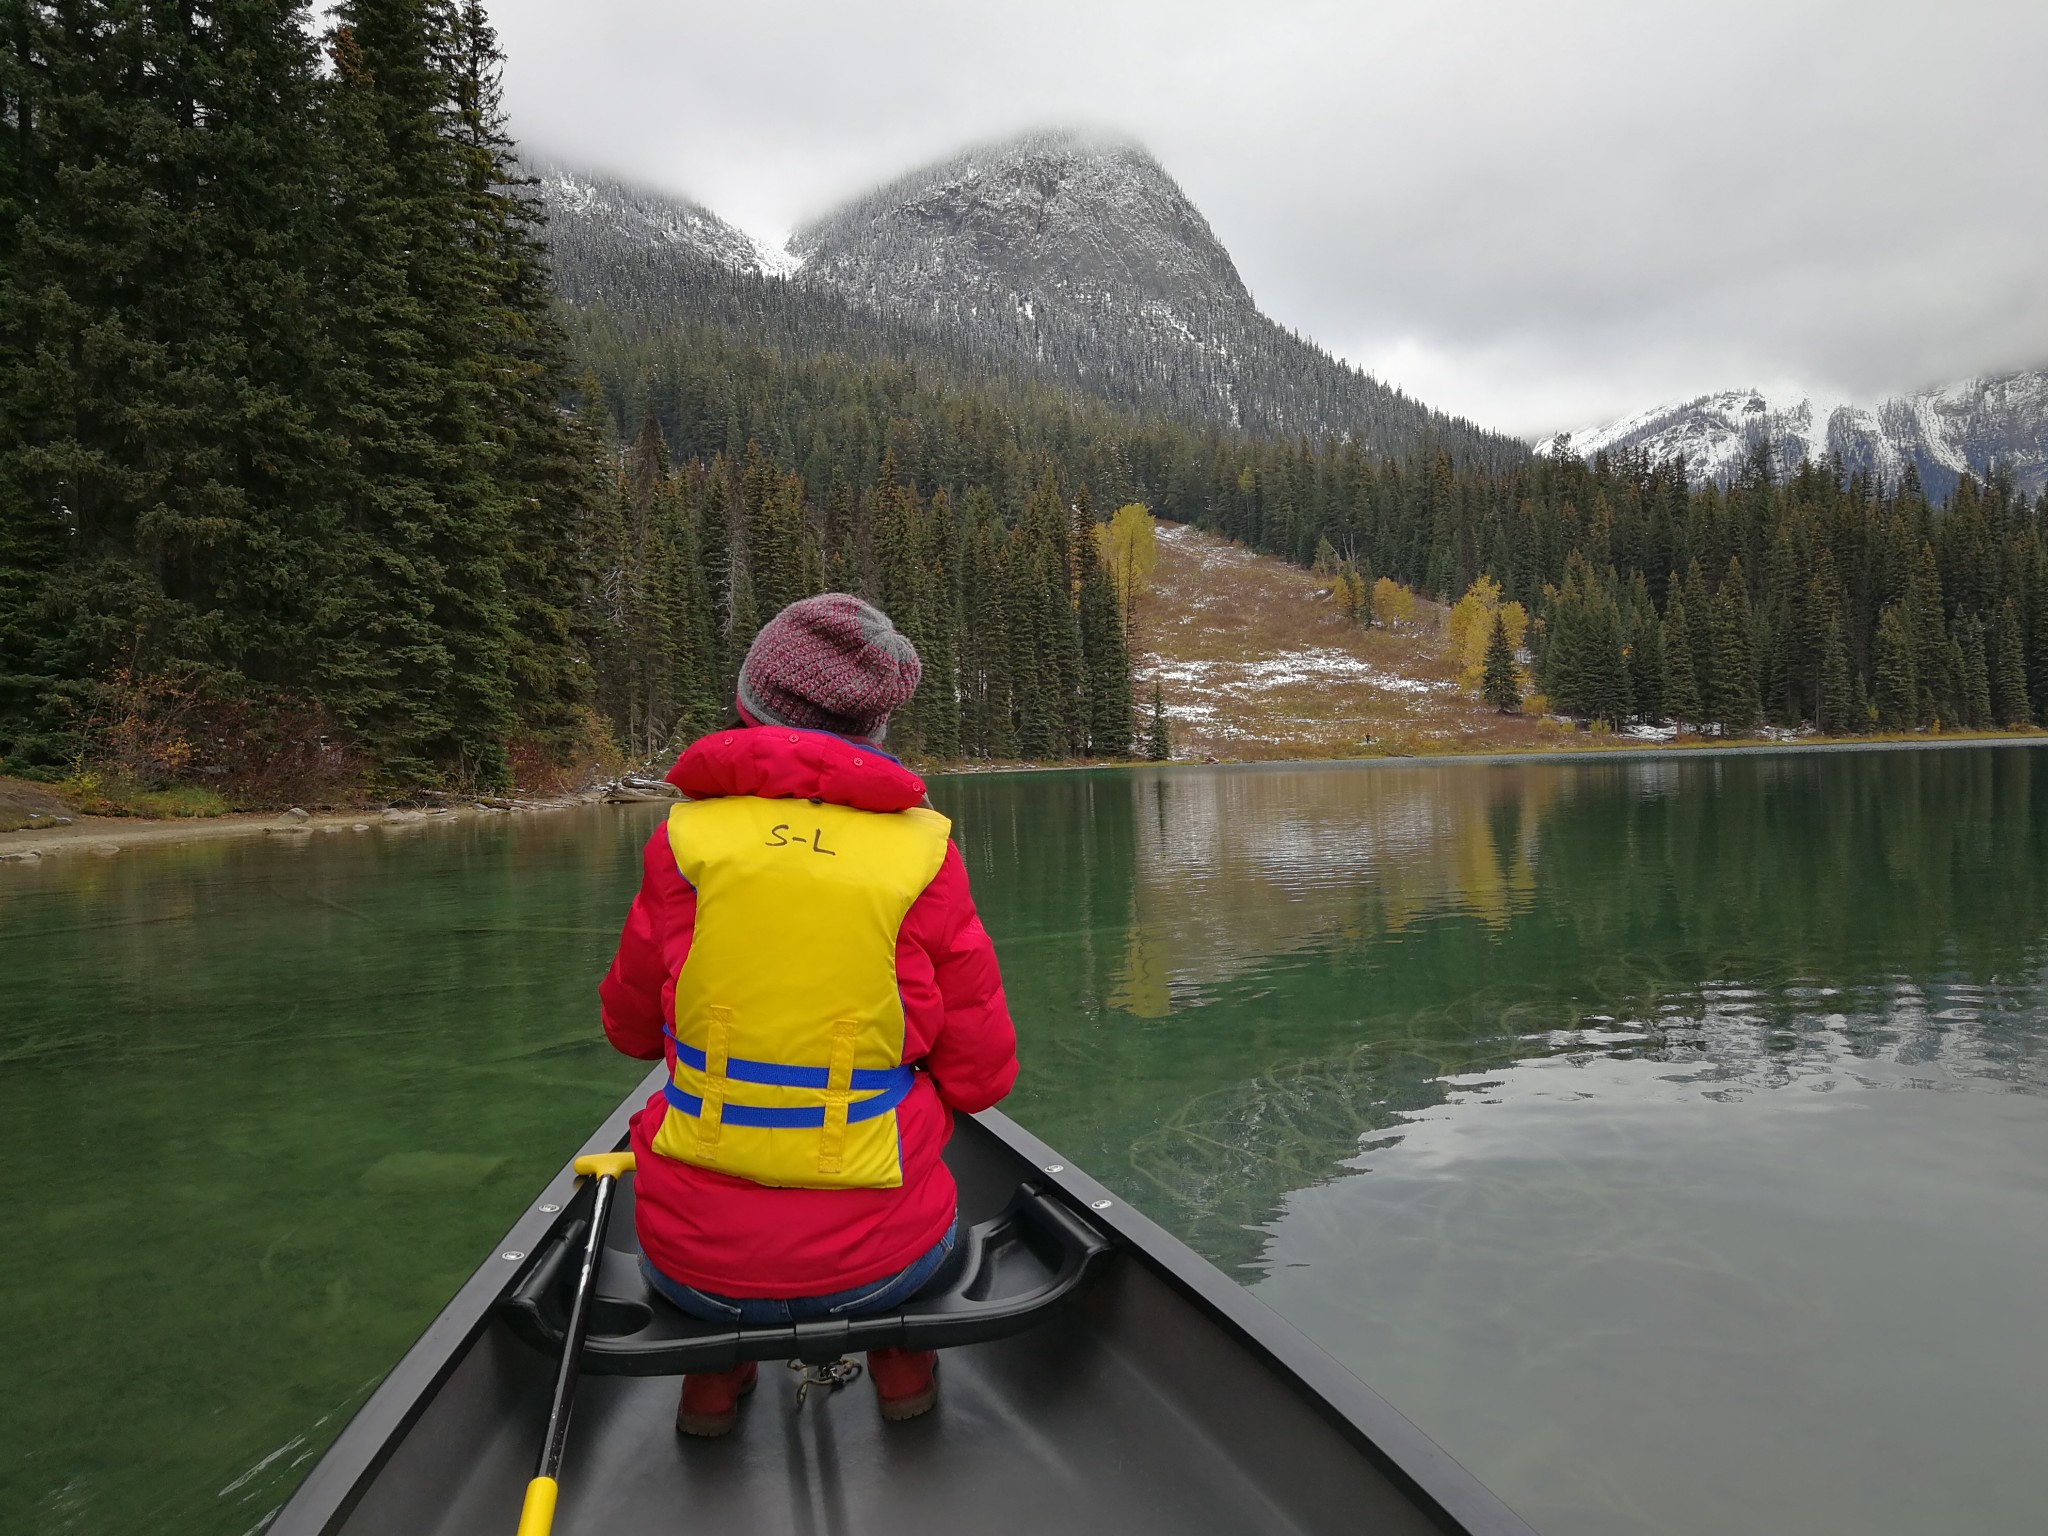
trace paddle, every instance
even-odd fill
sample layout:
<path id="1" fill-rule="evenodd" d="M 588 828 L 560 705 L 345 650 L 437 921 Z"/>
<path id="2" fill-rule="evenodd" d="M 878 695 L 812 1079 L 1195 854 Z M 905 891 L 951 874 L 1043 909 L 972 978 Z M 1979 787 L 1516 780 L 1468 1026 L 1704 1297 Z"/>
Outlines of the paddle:
<path id="1" fill-rule="evenodd" d="M 573 1165 L 576 1174 L 597 1177 L 590 1232 L 573 1302 L 554 1390 L 547 1431 L 535 1475 L 527 1487 L 516 1536 L 549 1536 L 558 1492 L 557 1476 L 563 1455 L 598 1266 L 617 1179 L 636 1167 L 632 1152 L 580 1156 Z"/>

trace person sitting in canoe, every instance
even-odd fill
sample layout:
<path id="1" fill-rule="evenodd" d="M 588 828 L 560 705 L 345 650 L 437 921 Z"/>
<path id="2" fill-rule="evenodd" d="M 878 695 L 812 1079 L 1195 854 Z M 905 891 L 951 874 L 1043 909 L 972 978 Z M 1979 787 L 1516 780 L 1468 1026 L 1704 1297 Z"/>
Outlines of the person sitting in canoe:
<path id="1" fill-rule="evenodd" d="M 1000 1101 L 1016 1079 L 1015 1037 L 992 944 L 975 911 L 962 858 L 918 777 L 880 749 L 889 715 L 912 695 L 921 674 L 916 650 L 880 610 L 851 595 L 827 594 L 791 603 L 759 631 L 738 676 L 736 722 L 685 749 L 667 778 L 685 797 L 645 847 L 643 880 L 600 995 L 605 1034 L 627 1056 L 666 1060 L 670 1080 L 633 1119 L 637 1231 L 648 1283 L 692 1316 L 745 1326 L 880 1313 L 898 1308 L 940 1270 L 957 1238 L 956 1186 L 941 1157 L 956 1112 L 976 1112 Z M 752 1361 L 729 1371 L 686 1376 L 676 1422 L 681 1433 L 726 1434 L 757 1377 Z M 913 1418 L 936 1402 L 935 1353 L 884 1349 L 866 1357 L 884 1418 Z"/>

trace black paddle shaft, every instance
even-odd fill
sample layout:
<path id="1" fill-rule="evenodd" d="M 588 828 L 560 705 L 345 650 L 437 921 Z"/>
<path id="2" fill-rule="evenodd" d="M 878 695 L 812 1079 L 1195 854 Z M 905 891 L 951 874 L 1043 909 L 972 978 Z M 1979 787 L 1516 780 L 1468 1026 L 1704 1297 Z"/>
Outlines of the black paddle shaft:
<path id="1" fill-rule="evenodd" d="M 616 1183 L 616 1176 L 607 1173 L 597 1179 L 590 1234 L 576 1287 L 551 1406 L 549 1422 L 536 1475 L 557 1480 L 566 1440 L 599 1263 Z"/>

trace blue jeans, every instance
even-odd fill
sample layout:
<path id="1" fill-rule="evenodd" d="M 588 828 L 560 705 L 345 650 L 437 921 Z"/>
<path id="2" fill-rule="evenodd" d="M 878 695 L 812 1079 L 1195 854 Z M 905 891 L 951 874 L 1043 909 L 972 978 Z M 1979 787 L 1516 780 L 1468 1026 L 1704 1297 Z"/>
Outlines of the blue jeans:
<path id="1" fill-rule="evenodd" d="M 746 1327 L 768 1326 L 833 1317 L 857 1317 L 889 1312 L 912 1297 L 937 1274 L 952 1252 L 957 1239 L 957 1217 L 939 1242 L 899 1272 L 846 1290 L 821 1295 L 786 1298 L 730 1297 L 701 1291 L 663 1274 L 641 1253 L 638 1265 L 650 1286 L 684 1312 L 703 1320 Z"/>

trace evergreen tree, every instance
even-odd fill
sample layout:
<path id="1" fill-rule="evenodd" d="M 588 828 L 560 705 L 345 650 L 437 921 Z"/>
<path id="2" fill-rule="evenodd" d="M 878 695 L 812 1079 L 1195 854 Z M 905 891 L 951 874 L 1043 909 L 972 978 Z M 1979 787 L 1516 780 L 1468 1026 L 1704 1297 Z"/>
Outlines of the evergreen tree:
<path id="1" fill-rule="evenodd" d="M 1674 575 L 1670 583 L 1663 637 L 1664 671 L 1664 707 L 1669 716 L 1677 722 L 1697 728 L 1705 718 L 1692 659 L 1695 649 L 1690 622 L 1681 588 Z"/>
<path id="2" fill-rule="evenodd" d="M 1960 654 L 1961 700 L 1963 722 L 1971 729 L 1989 729 L 1993 723 L 1992 695 L 1983 624 L 1973 616 L 1964 622 L 1959 647 Z"/>
<path id="3" fill-rule="evenodd" d="M 1554 710 L 1619 726 L 1630 715 L 1630 684 L 1620 612 L 1609 589 L 1575 551 L 1568 561 L 1565 585 L 1550 602 L 1545 657 L 1546 689 Z"/>
<path id="4" fill-rule="evenodd" d="M 448 125 L 458 151 L 466 216 L 464 230 L 484 288 L 483 324 L 472 338 L 476 369 L 490 394 L 485 407 L 500 454 L 494 478 L 510 500 L 510 546 L 503 561 L 509 606 L 512 701 L 522 738 L 552 767 L 585 745 L 584 713 L 591 681 L 575 633 L 575 611 L 589 579 L 578 537 L 602 485 L 588 472 L 597 440 L 583 416 L 560 408 L 571 389 L 566 344 L 556 314 L 543 236 L 544 215 L 510 143 L 502 100 L 502 55 L 480 0 L 465 0 L 452 18 L 448 50 L 454 102 Z"/>
<path id="5" fill-rule="evenodd" d="M 886 480 L 875 487 L 874 544 L 879 580 L 878 601 L 895 625 L 923 657 L 930 645 L 929 622 L 932 607 L 931 576 L 923 560 L 922 511 L 913 488 Z M 927 751 L 931 728 L 931 704 L 940 687 L 929 694 L 922 683 L 894 728 L 898 745 L 908 751 Z"/>
<path id="6" fill-rule="evenodd" d="M 2014 601 L 2008 597 L 2002 603 L 1993 629 L 1991 647 L 1993 711 L 1996 724 L 2004 728 L 2025 727 L 2033 722 L 2027 686 L 2026 661 L 2021 624 Z"/>
<path id="7" fill-rule="evenodd" d="M 512 506 L 498 480 L 488 394 L 475 366 L 473 344 L 489 324 L 477 251 L 465 237 L 463 162 L 444 130 L 452 88 L 442 55 L 445 16 L 411 0 L 346 0 L 337 8 L 327 120 L 337 166 L 336 341 L 350 364 L 336 378 L 341 416 L 351 424 L 352 473 L 343 480 L 344 528 L 320 617 L 324 687 L 345 724 L 378 747 L 387 773 L 399 782 L 500 781 L 506 770 L 504 744 L 515 721 L 510 680 L 513 609 L 506 590 Z"/>
<path id="8" fill-rule="evenodd" d="M 1838 734 L 1852 728 L 1854 686 L 1848 651 L 1846 614 L 1842 589 L 1832 556 L 1823 548 L 1803 592 L 1795 620 L 1800 631 L 1794 675 L 1790 678 L 1791 698 L 1787 724 L 1811 717 L 1821 731 Z"/>
<path id="9" fill-rule="evenodd" d="M 2028 687 L 2034 719 L 2048 724 L 2048 542 L 2037 533 L 2031 540 L 2031 555 L 2019 563 L 2024 574 L 2022 592 L 2014 597 L 2024 629 L 2024 647 L 2027 659 Z M 2037 507 L 2036 522 L 2048 522 L 2048 508 Z"/>
<path id="10" fill-rule="evenodd" d="M 1087 694 L 1087 751 L 1096 756 L 1120 758 L 1130 755 L 1133 723 L 1129 658 L 1122 609 L 1111 574 L 1100 561 L 1091 499 L 1084 485 L 1076 497 L 1073 545 L 1078 570 L 1077 615 Z"/>
<path id="11" fill-rule="evenodd" d="M 1829 614 L 1822 638 L 1816 723 L 1820 731 L 1829 734 L 1847 734 L 1861 729 L 1863 721 L 1857 708 L 1843 627 L 1839 615 Z"/>
<path id="12" fill-rule="evenodd" d="M 668 674 L 660 694 L 665 708 L 661 726 L 669 744 L 691 740 L 716 728 L 729 703 L 712 690 L 718 673 L 710 593 L 684 497 L 681 477 L 674 477 L 664 487 L 657 501 L 653 532 L 660 562 L 659 587 L 663 608 L 661 628 Z"/>
<path id="13" fill-rule="evenodd" d="M 1663 720 L 1667 712 L 1664 688 L 1665 663 L 1663 629 L 1641 572 L 1635 573 L 1629 589 L 1625 625 L 1626 651 L 1632 713 L 1647 721 Z"/>
<path id="14" fill-rule="evenodd" d="M 322 529 L 333 518 L 329 471 L 342 451 L 318 413 L 314 380 L 326 354 L 314 271 L 325 236 L 322 184 L 327 159 L 312 120 L 317 81 L 302 8 L 226 0 L 206 8 L 16 5 L 0 21 L 0 509 L 0 749 L 18 764 L 53 763 L 79 746 L 69 730 L 117 670 L 131 679 L 195 679 L 213 700 L 271 701 L 299 686 L 317 650 L 307 612 L 322 581 Z"/>
<path id="15" fill-rule="evenodd" d="M 1920 723 L 1923 697 L 1917 673 L 1914 638 L 1906 619 L 1897 606 L 1888 606 L 1881 612 L 1876 631 L 1874 660 L 1875 702 L 1879 722 L 1887 731 L 1914 730 Z"/>
<path id="16" fill-rule="evenodd" d="M 805 594 L 803 559 L 806 514 L 804 486 L 800 476 L 784 476 L 757 443 L 750 441 L 744 449 L 740 479 L 742 518 L 746 531 L 746 562 L 758 608 L 764 620 Z"/>
<path id="17" fill-rule="evenodd" d="M 1147 736 L 1147 756 L 1149 760 L 1157 762 L 1167 761 L 1172 756 L 1168 722 L 1159 685 L 1155 682 L 1152 686 L 1150 708 L 1150 723 Z"/>
<path id="18" fill-rule="evenodd" d="M 858 561 L 854 543 L 856 520 L 855 497 L 841 467 L 834 465 L 831 487 L 825 499 L 821 550 L 823 573 L 821 590 L 851 592 L 859 587 Z"/>
<path id="19" fill-rule="evenodd" d="M 728 461 L 716 455 L 705 469 L 699 516 L 699 546 L 712 601 L 714 637 L 723 652 L 733 622 L 733 596 L 736 541 L 735 493 Z"/>
<path id="20" fill-rule="evenodd" d="M 963 584 L 963 605 L 972 610 L 975 620 L 964 627 L 960 677 L 963 750 L 970 756 L 1005 759 L 1017 756 L 1011 662 L 1013 615 L 1003 533 L 992 495 L 985 487 L 977 487 L 967 498 L 964 515 L 969 526 L 966 580 Z"/>
<path id="21" fill-rule="evenodd" d="M 1495 610 L 1485 657 L 1481 696 L 1501 714 L 1519 710 L 1521 702 L 1519 677 L 1504 620 L 1500 612 Z"/>
<path id="22" fill-rule="evenodd" d="M 1071 595 L 1066 518 L 1056 482 L 1042 476 L 1012 534 L 1011 569 L 1018 622 L 1013 633 L 1019 750 L 1033 760 L 1064 757 L 1080 750 L 1086 741 L 1087 721 L 1080 636 Z"/>
<path id="23" fill-rule="evenodd" d="M 1800 718 L 1799 688 L 1812 671 L 1813 658 L 1802 644 L 1800 564 L 1789 521 L 1777 524 L 1763 558 L 1763 580 L 1750 616 L 1750 631 L 1756 647 L 1757 696 L 1760 709 L 1775 725 L 1789 725 Z"/>
<path id="24" fill-rule="evenodd" d="M 1752 620 L 1745 577 L 1739 557 L 1731 556 L 1714 601 L 1711 625 L 1712 676 L 1707 705 L 1709 717 L 1721 726 L 1724 735 L 1746 735 L 1754 728 L 1758 712 Z"/>
<path id="25" fill-rule="evenodd" d="M 957 573 L 962 557 L 963 533 L 950 496 L 943 488 L 934 491 L 922 522 L 922 556 L 925 568 L 923 675 L 919 693 L 926 696 L 922 716 L 927 751 L 940 759 L 952 759 L 962 754 L 958 662 L 962 642 L 961 591 Z"/>
<path id="26" fill-rule="evenodd" d="M 1683 584 L 1683 596 L 1689 624 L 1694 691 L 1700 705 L 1700 721 L 1703 725 L 1712 719 L 1711 707 L 1714 696 L 1713 623 L 1714 593 L 1705 576 L 1701 560 L 1694 558 L 1689 560 Z"/>
<path id="27" fill-rule="evenodd" d="M 1943 597 L 1936 559 L 1930 545 L 1922 543 L 1909 580 L 1904 618 L 1910 627 L 1914 653 L 1914 664 L 1920 687 L 1919 724 L 1926 726 L 1941 720 L 1956 721 L 1961 713 L 1959 698 L 1961 680 L 1957 677 L 1945 619 Z"/>
<path id="28" fill-rule="evenodd" d="M 732 700 L 736 695 L 739 672 L 754 639 L 769 615 L 762 612 L 755 598 L 750 572 L 743 558 L 736 558 L 731 567 L 731 610 L 724 639 L 722 667 L 717 695 L 721 700 Z"/>
<path id="29" fill-rule="evenodd" d="M 591 666 L 594 704 L 603 717 L 631 736 L 629 719 L 638 687 L 636 660 L 631 639 L 638 573 L 637 550 L 629 530 L 631 497 L 610 443 L 590 470 L 601 488 L 592 502 L 581 540 L 582 559 L 591 576 L 582 598 L 579 626 Z"/>

